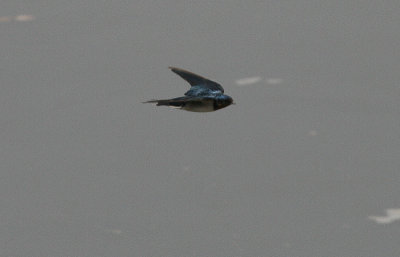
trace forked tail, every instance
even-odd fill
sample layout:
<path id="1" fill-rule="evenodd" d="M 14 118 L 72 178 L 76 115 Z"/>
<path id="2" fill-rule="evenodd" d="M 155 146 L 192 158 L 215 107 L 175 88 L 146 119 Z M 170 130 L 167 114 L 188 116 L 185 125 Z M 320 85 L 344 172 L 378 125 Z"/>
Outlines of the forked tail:
<path id="1" fill-rule="evenodd" d="M 164 106 L 179 107 L 183 107 L 185 106 L 185 102 L 183 101 L 179 101 L 172 99 L 169 99 L 165 100 L 150 100 L 142 103 L 156 103 L 157 106 Z"/>

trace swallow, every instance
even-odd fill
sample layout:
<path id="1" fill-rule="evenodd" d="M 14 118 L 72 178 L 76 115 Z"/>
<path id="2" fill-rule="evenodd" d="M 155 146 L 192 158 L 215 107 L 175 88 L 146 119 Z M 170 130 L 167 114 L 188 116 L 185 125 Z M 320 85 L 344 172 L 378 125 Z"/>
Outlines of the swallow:
<path id="1" fill-rule="evenodd" d="M 169 67 L 169 69 L 178 75 L 189 83 L 191 87 L 184 95 L 185 96 L 170 99 L 152 100 L 143 103 L 155 103 L 159 106 L 167 106 L 177 108 L 188 111 L 195 112 L 210 112 L 218 110 L 233 104 L 233 99 L 229 96 L 224 94 L 224 90 L 222 86 L 215 82 L 203 77 L 193 73 L 179 68 L 173 67 Z"/>

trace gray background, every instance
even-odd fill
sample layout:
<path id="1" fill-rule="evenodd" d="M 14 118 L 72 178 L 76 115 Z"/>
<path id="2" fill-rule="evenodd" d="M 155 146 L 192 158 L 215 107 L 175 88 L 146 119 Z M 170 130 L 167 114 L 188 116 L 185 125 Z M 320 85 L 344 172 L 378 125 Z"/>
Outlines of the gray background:
<path id="1" fill-rule="evenodd" d="M 24 22 L 0 22 L 0 255 L 13 257 L 116 256 L 341 256 L 400 256 L 400 221 L 382 225 L 367 218 L 371 215 L 385 215 L 385 208 L 400 208 L 399 168 L 400 156 L 399 82 L 400 78 L 400 1 L 281 0 L 271 1 L 172 1 L 82 0 L 78 1 L 44 0 L 2 0 L 0 16 L 33 15 L 36 20 Z M 193 113 L 140 103 L 149 99 L 181 96 L 188 88 L 187 84 L 168 70 L 168 65 L 184 68 L 220 82 L 238 104 L 213 113 Z M 275 86 L 262 81 L 249 86 L 237 86 L 235 80 L 253 76 L 283 79 Z"/>

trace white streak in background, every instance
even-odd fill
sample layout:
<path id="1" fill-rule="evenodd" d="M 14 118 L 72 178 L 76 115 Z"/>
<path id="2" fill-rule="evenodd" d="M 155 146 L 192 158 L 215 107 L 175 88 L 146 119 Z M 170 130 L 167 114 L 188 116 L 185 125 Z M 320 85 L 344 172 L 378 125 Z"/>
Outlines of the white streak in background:
<path id="1" fill-rule="evenodd" d="M 12 17 L 6 16 L 1 16 L 0 19 L 0 23 L 4 23 L 9 22 L 12 20 Z"/>
<path id="2" fill-rule="evenodd" d="M 18 15 L 13 18 L 17 21 L 23 22 L 30 21 L 34 20 L 35 18 L 34 16 L 30 15 Z"/>
<path id="3" fill-rule="evenodd" d="M 249 78 L 245 78 L 236 80 L 236 84 L 240 86 L 242 86 L 254 84 L 260 81 L 261 81 L 261 77 L 247 77 Z"/>
<path id="4" fill-rule="evenodd" d="M 267 84 L 274 85 L 280 84 L 284 81 L 282 79 L 278 78 L 267 78 L 266 80 Z"/>
<path id="5" fill-rule="evenodd" d="M 122 234 L 122 230 L 116 229 L 107 229 L 109 230 L 105 230 L 108 232 L 115 235 L 119 235 Z"/>
<path id="6" fill-rule="evenodd" d="M 368 218 L 374 221 L 379 224 L 388 224 L 400 219 L 400 209 L 387 209 L 386 212 L 386 216 L 369 216 Z"/>
<path id="7" fill-rule="evenodd" d="M 23 22 L 31 21 L 35 19 L 35 17 L 31 15 L 18 15 L 16 16 L 1 16 L 0 19 L 0 23 L 5 23 L 10 22 L 14 20 L 14 21 Z"/>
<path id="8" fill-rule="evenodd" d="M 318 134 L 316 130 L 310 130 L 309 132 L 309 136 L 317 136 L 317 134 Z"/>

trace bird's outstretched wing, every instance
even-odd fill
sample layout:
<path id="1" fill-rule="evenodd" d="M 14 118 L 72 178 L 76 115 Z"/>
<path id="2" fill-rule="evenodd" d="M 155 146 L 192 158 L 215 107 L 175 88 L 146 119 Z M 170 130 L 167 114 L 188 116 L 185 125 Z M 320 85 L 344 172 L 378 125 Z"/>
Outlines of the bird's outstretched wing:
<path id="1" fill-rule="evenodd" d="M 215 95 L 222 94 L 225 92 L 224 91 L 223 87 L 219 84 L 215 82 L 203 77 L 193 73 L 179 68 L 173 67 L 169 67 L 172 71 L 181 77 L 185 80 L 191 85 L 191 89 L 184 94 L 187 96 L 200 96 Z"/>

